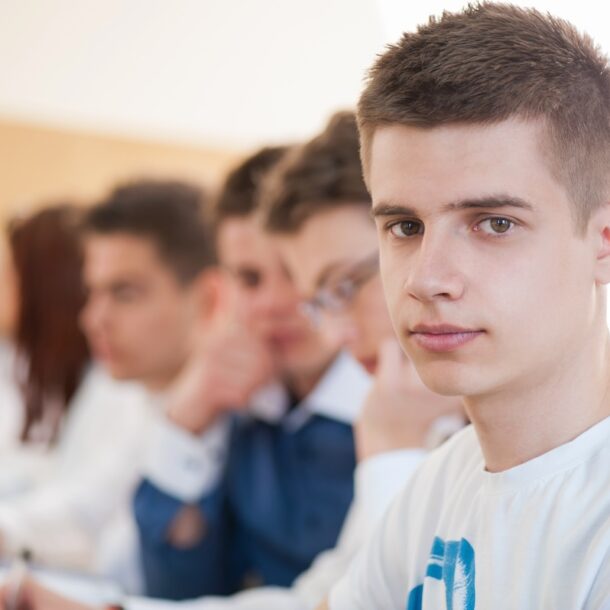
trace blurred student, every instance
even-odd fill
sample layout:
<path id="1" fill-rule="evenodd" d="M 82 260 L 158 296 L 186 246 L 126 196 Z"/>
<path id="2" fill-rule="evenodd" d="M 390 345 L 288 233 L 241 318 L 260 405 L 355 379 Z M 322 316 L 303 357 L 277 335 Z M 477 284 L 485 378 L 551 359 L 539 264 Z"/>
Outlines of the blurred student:
<path id="1" fill-rule="evenodd" d="M 262 195 L 265 229 L 275 237 L 286 265 L 300 292 L 304 308 L 314 325 L 329 338 L 345 346 L 367 371 L 375 377 L 375 385 L 358 420 L 357 444 L 360 469 L 372 467 L 372 457 L 383 455 L 385 468 L 380 468 L 379 477 L 367 478 L 376 482 L 376 493 L 363 493 L 363 500 L 383 505 L 378 496 L 391 496 L 406 480 L 407 468 L 390 469 L 389 459 L 403 460 L 410 455 L 420 457 L 464 424 L 461 400 L 433 393 L 422 382 L 409 359 L 402 355 L 387 309 L 380 280 L 377 232 L 370 215 L 370 200 L 361 173 L 358 133 L 355 116 L 351 111 L 334 114 L 320 135 L 285 157 L 267 179 Z M 390 493 L 382 493 L 385 484 Z"/>
<path id="2" fill-rule="evenodd" d="M 163 180 L 140 180 L 119 185 L 102 201 L 88 211 L 83 222 L 83 237 L 85 258 L 84 275 L 88 296 L 81 320 L 94 355 L 115 379 L 136 381 L 144 387 L 148 412 L 152 419 L 152 428 L 141 429 L 141 435 L 146 442 L 138 457 L 138 476 L 132 488 L 134 494 L 146 468 L 147 448 L 154 435 L 156 419 L 165 405 L 165 396 L 183 368 L 190 352 L 196 330 L 210 319 L 215 311 L 219 284 L 211 236 L 203 217 L 204 203 L 201 189 L 187 183 Z M 135 559 L 140 562 L 139 542 L 132 509 L 131 522 L 113 532 L 115 536 L 107 542 L 105 554 L 101 559 L 103 572 L 122 581 L 129 567 L 116 562 L 113 558 L 121 555 L 121 548 L 132 543 L 136 546 Z"/>
<path id="3" fill-rule="evenodd" d="M 67 567 L 94 568 L 102 527 L 113 519 L 117 511 L 125 510 L 137 473 L 131 466 L 141 444 L 140 435 L 144 413 L 137 388 L 113 382 L 91 359 L 78 319 L 86 298 L 82 280 L 82 257 L 78 232 L 79 211 L 70 205 L 57 205 L 11 222 L 7 231 L 7 246 L 2 268 L 3 284 L 0 294 L 0 319 L 5 351 L 0 401 L 4 440 L 0 452 L 0 556 L 12 556 L 27 548 L 38 562 Z M 111 483 L 113 492 L 110 498 L 104 487 Z"/>
<path id="4" fill-rule="evenodd" d="M 352 498 L 355 457 L 352 424 L 370 384 L 367 374 L 349 357 L 315 331 L 300 311 L 298 296 L 271 240 L 263 232 L 256 216 L 258 182 L 284 150 L 265 149 L 247 160 L 230 174 L 214 212 L 219 260 L 234 291 L 231 304 L 225 304 L 224 321 L 206 329 L 178 390 L 168 402 L 167 418 L 159 432 L 156 454 L 151 458 L 148 477 L 138 492 L 136 506 L 149 594 L 178 599 L 213 594 L 228 594 L 257 585 L 289 586 L 321 551 L 334 546 Z M 225 415 L 238 410 L 238 418 Z"/>

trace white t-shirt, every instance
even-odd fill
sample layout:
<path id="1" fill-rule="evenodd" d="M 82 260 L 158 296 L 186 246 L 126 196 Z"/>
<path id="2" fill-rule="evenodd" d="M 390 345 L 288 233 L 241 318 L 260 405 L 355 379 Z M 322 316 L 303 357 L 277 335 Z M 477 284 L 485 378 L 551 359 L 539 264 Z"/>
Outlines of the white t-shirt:
<path id="1" fill-rule="evenodd" d="M 610 418 L 606 418 L 575 439 L 535 459 L 503 472 L 493 474 L 485 471 L 483 458 L 473 427 L 466 428 L 429 457 L 415 475 L 410 486 L 395 500 L 379 529 L 330 596 L 330 610 L 606 610 L 610 608 Z"/>

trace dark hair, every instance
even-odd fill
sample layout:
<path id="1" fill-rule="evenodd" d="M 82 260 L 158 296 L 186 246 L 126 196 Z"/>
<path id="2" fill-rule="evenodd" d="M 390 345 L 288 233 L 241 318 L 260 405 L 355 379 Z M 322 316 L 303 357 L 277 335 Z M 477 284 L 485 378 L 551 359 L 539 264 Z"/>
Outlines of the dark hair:
<path id="1" fill-rule="evenodd" d="M 193 185 L 176 181 L 141 180 L 121 185 L 115 188 L 106 199 L 92 208 L 85 217 L 83 227 L 85 233 L 104 234 L 125 233 L 149 239 L 153 242 L 160 256 L 181 282 L 188 283 L 203 269 L 215 263 L 213 242 L 203 206 L 203 192 Z"/>
<path id="2" fill-rule="evenodd" d="M 540 120 L 544 128 L 542 144 L 548 146 L 551 171 L 564 186 L 574 204 L 575 217 L 581 229 L 585 226 L 591 212 L 605 200 L 610 152 L 610 75 L 606 58 L 586 35 L 581 35 L 568 23 L 536 11 L 503 4 L 484 3 L 470 6 L 460 13 L 445 12 L 440 19 L 431 18 L 428 24 L 420 26 L 415 33 L 407 33 L 376 61 L 369 74 L 368 83 L 359 101 L 358 116 L 361 135 L 363 164 L 368 174 L 371 139 L 376 128 L 392 124 L 431 127 L 449 123 L 472 123 L 489 124 L 515 117 L 527 120 Z"/>
<path id="3" fill-rule="evenodd" d="M 258 209 L 258 192 L 262 179 L 269 171 L 283 156 L 289 150 L 289 146 L 262 147 L 230 171 L 225 180 L 214 206 L 213 218 L 216 228 L 227 218 L 248 216 Z"/>
<path id="4" fill-rule="evenodd" d="M 359 153 L 358 133 L 355 116 L 352 112 L 340 112 L 332 116 L 323 132 L 307 143 L 290 152 L 270 173 L 263 185 L 261 195 L 261 205 L 264 209 L 265 226 L 269 231 L 286 233 L 298 231 L 306 220 L 323 210 L 348 204 L 370 205 L 370 198 L 363 179 Z"/>
<path id="5" fill-rule="evenodd" d="M 8 228 L 8 242 L 16 274 L 18 290 L 18 309 L 14 338 L 19 359 L 24 361 L 25 377 L 19 380 L 24 399 L 25 413 L 22 440 L 28 441 L 34 424 L 41 420 L 50 401 L 59 401 L 62 408 L 66 410 L 81 381 L 89 356 L 86 340 L 78 325 L 78 318 L 85 301 L 85 294 L 82 281 L 82 261 L 77 228 L 78 210 L 70 205 L 58 205 L 44 209 L 27 218 L 12 221 Z"/>

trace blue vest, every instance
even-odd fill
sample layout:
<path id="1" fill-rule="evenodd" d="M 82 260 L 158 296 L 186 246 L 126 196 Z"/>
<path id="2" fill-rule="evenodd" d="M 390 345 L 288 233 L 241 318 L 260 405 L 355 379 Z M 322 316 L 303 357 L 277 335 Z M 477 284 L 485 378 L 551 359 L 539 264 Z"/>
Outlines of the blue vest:
<path id="1" fill-rule="evenodd" d="M 353 496 L 353 476 L 355 465 L 355 452 L 351 426 L 319 415 L 312 415 L 305 424 L 295 430 L 282 423 L 271 424 L 250 418 L 235 418 L 230 439 L 229 457 L 223 481 L 216 490 L 198 502 L 206 522 L 205 534 L 200 543 L 189 549 L 176 549 L 167 543 L 167 529 L 183 504 L 145 480 L 141 484 L 135 497 L 135 513 L 138 524 L 147 595 L 178 600 L 210 595 L 228 595 L 252 585 L 290 586 L 296 577 L 306 570 L 319 553 L 334 546 Z"/>

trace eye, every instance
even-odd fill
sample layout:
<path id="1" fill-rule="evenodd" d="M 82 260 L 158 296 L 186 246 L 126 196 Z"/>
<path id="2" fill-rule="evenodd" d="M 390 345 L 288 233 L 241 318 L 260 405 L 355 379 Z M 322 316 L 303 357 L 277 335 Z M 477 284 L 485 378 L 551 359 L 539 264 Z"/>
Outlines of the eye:
<path id="1" fill-rule="evenodd" d="M 136 300 L 139 296 L 141 292 L 137 287 L 129 285 L 115 287 L 112 292 L 114 298 L 117 302 L 128 303 Z"/>
<path id="2" fill-rule="evenodd" d="M 254 288 L 261 284 L 261 275 L 258 271 L 250 269 L 243 269 L 238 271 L 237 276 L 239 282 L 244 286 L 250 288 Z"/>
<path id="3" fill-rule="evenodd" d="M 331 292 L 332 292 L 337 300 L 346 301 L 351 298 L 355 291 L 355 284 L 351 278 L 345 278 L 337 284 Z"/>
<path id="4" fill-rule="evenodd" d="M 495 235 L 505 234 L 512 228 L 515 226 L 515 222 L 507 218 L 501 217 L 493 217 L 491 218 L 487 218 L 476 225 L 476 230 L 480 230 L 488 234 Z"/>
<path id="5" fill-rule="evenodd" d="M 393 236 L 398 238 L 407 237 L 411 237 L 423 233 L 423 225 L 421 222 L 412 220 L 403 220 L 405 221 L 400 221 L 393 224 L 389 227 L 390 232 Z"/>

